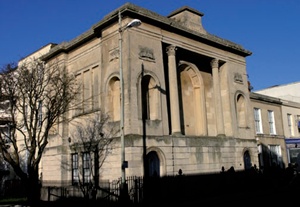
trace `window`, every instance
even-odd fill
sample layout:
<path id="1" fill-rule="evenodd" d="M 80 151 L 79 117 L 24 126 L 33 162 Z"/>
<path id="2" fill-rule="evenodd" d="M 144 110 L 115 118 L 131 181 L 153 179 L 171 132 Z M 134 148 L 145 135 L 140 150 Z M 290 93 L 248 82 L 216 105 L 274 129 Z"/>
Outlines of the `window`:
<path id="1" fill-rule="evenodd" d="M 79 154 L 75 153 L 73 154 L 72 155 L 72 183 L 73 185 L 78 184 L 79 180 L 78 162 L 78 155 Z"/>
<path id="2" fill-rule="evenodd" d="M 292 123 L 293 123 L 292 119 L 292 115 L 291 114 L 287 114 L 287 118 L 289 133 L 290 131 L 290 136 L 294 136 L 293 130 L 293 126 Z"/>
<path id="3" fill-rule="evenodd" d="M 25 151 L 25 155 L 22 157 L 23 161 L 21 165 L 22 165 L 22 168 L 24 172 L 28 172 L 29 168 L 28 170 L 28 162 L 29 154 L 30 154 L 27 148 Z"/>
<path id="4" fill-rule="evenodd" d="M 2 138 L 5 142 L 5 144 L 9 145 L 11 142 L 11 129 L 9 124 L 5 124 L 7 125 L 1 125 L 0 128 L 1 137 L 2 136 L 4 137 Z"/>
<path id="5" fill-rule="evenodd" d="M 5 129 L 5 133 L 4 131 L 6 141 L 9 143 L 11 142 L 11 125 L 9 124 L 8 123 L 6 128 Z"/>
<path id="6" fill-rule="evenodd" d="M 40 127 L 42 124 L 42 101 L 39 101 L 38 112 L 38 126 Z"/>
<path id="7" fill-rule="evenodd" d="M 258 108 L 254 108 L 254 113 L 255 129 L 257 134 L 261 134 L 263 133 L 262 128 L 261 114 L 261 110 Z"/>
<path id="8" fill-rule="evenodd" d="M 91 157 L 89 152 L 84 152 L 83 155 L 83 183 L 87 184 L 88 183 L 90 182 L 91 176 Z"/>
<path id="9" fill-rule="evenodd" d="M 274 111 L 270 110 L 268 110 L 268 118 L 269 128 L 270 134 L 276 134 L 275 126 Z"/>
<path id="10" fill-rule="evenodd" d="M 0 112 L 3 113 L 7 113 L 5 112 L 9 109 L 10 105 L 9 101 L 7 99 L 6 101 L 0 102 Z"/>

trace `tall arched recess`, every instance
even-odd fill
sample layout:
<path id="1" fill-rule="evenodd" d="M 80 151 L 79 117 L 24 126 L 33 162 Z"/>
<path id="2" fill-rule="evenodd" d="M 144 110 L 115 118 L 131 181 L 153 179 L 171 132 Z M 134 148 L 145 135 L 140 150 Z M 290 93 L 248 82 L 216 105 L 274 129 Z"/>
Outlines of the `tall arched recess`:
<path id="1" fill-rule="evenodd" d="M 120 119 L 120 82 L 119 78 L 115 77 L 112 77 L 108 82 L 108 94 L 106 102 L 108 111 L 110 115 L 111 120 L 114 121 L 119 121 Z"/>
<path id="2" fill-rule="evenodd" d="M 179 87 L 181 114 L 181 126 L 183 134 L 188 135 L 207 135 L 206 125 L 205 106 L 204 85 L 203 80 L 201 75 L 198 69 L 194 64 L 183 61 L 179 61 L 180 81 L 180 89 Z"/>
<path id="3" fill-rule="evenodd" d="M 143 70 L 139 75 L 136 82 L 137 86 L 137 92 L 138 96 L 137 100 L 138 108 L 138 115 L 139 119 L 144 119 L 149 121 L 152 120 L 161 120 L 161 94 L 160 90 L 161 88 L 158 77 L 151 71 L 147 70 L 143 68 Z"/>
<path id="4" fill-rule="evenodd" d="M 243 128 L 247 127 L 247 110 L 245 98 L 242 93 L 237 93 L 236 98 L 236 109 L 237 119 L 238 127 Z"/>
<path id="5" fill-rule="evenodd" d="M 142 113 L 144 114 L 144 118 L 147 120 L 156 120 L 160 119 L 160 115 L 159 111 L 160 101 L 158 87 L 159 89 L 158 85 L 153 77 L 149 75 L 144 75 L 141 82 L 142 88 L 141 92 L 142 100 Z"/>

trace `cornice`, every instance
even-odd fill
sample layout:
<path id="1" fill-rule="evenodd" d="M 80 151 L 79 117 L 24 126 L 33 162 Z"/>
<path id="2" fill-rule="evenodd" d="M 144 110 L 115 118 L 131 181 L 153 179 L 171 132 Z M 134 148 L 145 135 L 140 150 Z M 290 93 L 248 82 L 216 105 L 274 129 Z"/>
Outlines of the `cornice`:
<path id="1" fill-rule="evenodd" d="M 166 17 L 144 8 L 138 6 L 131 3 L 127 3 L 122 6 L 111 12 L 105 16 L 102 20 L 95 24 L 87 31 L 77 37 L 69 42 L 64 42 L 58 45 L 51 49 L 49 53 L 43 56 L 43 59 L 46 60 L 51 58 L 59 53 L 66 53 L 81 44 L 95 37 L 100 37 L 103 29 L 114 23 L 118 21 L 118 12 L 120 11 L 123 17 L 127 16 L 133 18 L 137 18 L 144 22 L 155 25 L 169 31 L 174 32 L 205 43 L 212 46 L 238 54 L 245 57 L 250 55 L 253 53 L 243 48 L 241 45 L 240 45 L 230 41 L 211 34 L 207 32 L 205 34 L 191 30 L 181 24 L 177 22 L 173 19 L 169 18 L 170 15 Z M 203 16 L 203 14 L 193 9 L 193 12 Z M 183 7 L 178 10 L 187 9 L 189 7 Z"/>

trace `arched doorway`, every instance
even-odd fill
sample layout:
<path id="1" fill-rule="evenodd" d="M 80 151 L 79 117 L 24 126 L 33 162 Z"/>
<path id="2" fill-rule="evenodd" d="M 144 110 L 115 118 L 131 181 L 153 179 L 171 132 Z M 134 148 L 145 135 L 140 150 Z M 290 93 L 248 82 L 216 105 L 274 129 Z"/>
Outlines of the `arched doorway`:
<path id="1" fill-rule="evenodd" d="M 245 170 L 247 170 L 251 169 L 252 166 L 250 154 L 248 150 L 244 152 L 244 164 Z"/>
<path id="2" fill-rule="evenodd" d="M 148 175 L 149 177 L 153 177 L 160 176 L 160 161 L 156 152 L 154 151 L 152 151 L 148 153 L 146 157 L 148 171 Z"/>

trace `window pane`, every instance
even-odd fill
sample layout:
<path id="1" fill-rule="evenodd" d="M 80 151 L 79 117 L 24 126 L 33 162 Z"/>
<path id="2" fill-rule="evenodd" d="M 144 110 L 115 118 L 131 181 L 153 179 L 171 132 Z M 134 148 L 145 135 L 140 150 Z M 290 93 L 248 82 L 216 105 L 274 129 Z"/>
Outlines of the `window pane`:
<path id="1" fill-rule="evenodd" d="M 290 136 L 294 136 L 293 130 L 293 126 L 292 123 L 293 123 L 292 119 L 292 115 L 291 114 L 287 114 L 288 128 L 289 128 Z"/>
<path id="2" fill-rule="evenodd" d="M 262 133 L 262 128 L 260 109 L 256 108 L 254 108 L 254 113 L 255 129 L 257 134 Z"/>
<path id="3" fill-rule="evenodd" d="M 274 113 L 272 110 L 268 110 L 268 114 L 269 128 L 270 134 L 276 134 L 275 126 Z"/>
<path id="4" fill-rule="evenodd" d="M 90 182 L 91 172 L 90 168 L 91 160 L 90 154 L 88 152 L 84 152 L 86 153 L 83 153 L 83 181 L 84 183 L 88 183 Z"/>
<path id="5" fill-rule="evenodd" d="M 76 153 L 74 154 L 72 154 L 72 182 L 73 184 L 77 184 L 79 181 L 78 163 L 78 154 Z"/>

